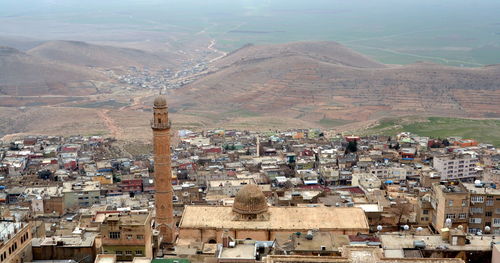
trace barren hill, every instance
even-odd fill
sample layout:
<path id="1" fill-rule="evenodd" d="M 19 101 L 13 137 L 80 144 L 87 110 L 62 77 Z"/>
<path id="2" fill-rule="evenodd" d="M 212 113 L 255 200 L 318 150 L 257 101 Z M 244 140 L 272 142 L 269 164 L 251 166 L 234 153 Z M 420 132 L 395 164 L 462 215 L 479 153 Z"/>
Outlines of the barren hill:
<path id="1" fill-rule="evenodd" d="M 29 50 L 27 53 L 31 55 L 44 58 L 53 61 L 75 65 L 106 68 L 134 66 L 145 67 L 165 67 L 175 65 L 179 57 L 172 53 L 163 52 L 151 53 L 136 49 L 98 45 L 77 41 L 47 41 Z"/>
<path id="2" fill-rule="evenodd" d="M 277 45 L 261 45 L 263 46 L 247 45 L 232 52 L 215 63 L 215 67 L 224 68 L 233 65 L 237 65 L 249 63 L 254 63 L 269 60 L 284 59 L 296 57 L 309 58 L 322 62 L 360 68 L 382 68 L 386 66 L 373 60 L 372 59 L 334 42 L 294 42 L 290 43 Z"/>
<path id="3" fill-rule="evenodd" d="M 479 68 L 457 68 L 428 63 L 418 63 L 406 66 L 390 66 L 382 65 L 335 43 L 299 43 L 293 44 L 262 46 L 248 46 L 234 52 L 216 63 L 219 70 L 183 88 L 171 93 L 173 105 L 179 112 L 191 112 L 195 114 L 211 113 L 222 118 L 249 116 L 263 120 L 270 118 L 278 118 L 285 122 L 307 121 L 312 125 L 328 126 L 349 121 L 363 121 L 388 116 L 413 114 L 472 117 L 500 117 L 500 66 L 491 66 Z"/>
<path id="4" fill-rule="evenodd" d="M 25 95 L 32 96 L 50 94 L 64 95 L 69 93 L 73 95 L 84 94 L 94 93 L 96 89 L 87 84 L 79 85 L 90 80 L 103 80 L 105 77 L 100 74 L 82 67 L 54 62 L 30 55 L 13 48 L 5 47 L 0 47 L 0 95 L 17 95 L 21 96 Z M 75 89 L 66 89 L 67 85 L 74 85 Z"/>

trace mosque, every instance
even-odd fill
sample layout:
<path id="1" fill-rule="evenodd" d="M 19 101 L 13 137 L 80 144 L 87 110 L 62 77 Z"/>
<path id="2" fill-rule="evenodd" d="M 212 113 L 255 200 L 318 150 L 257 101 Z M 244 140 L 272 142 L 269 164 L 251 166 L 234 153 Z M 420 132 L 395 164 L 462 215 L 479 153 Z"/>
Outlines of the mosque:
<path id="1" fill-rule="evenodd" d="M 216 243 L 221 243 L 223 232 L 235 239 L 273 240 L 278 233 L 285 233 L 306 232 L 310 230 L 317 230 L 337 234 L 354 235 L 358 233 L 369 233 L 369 225 L 364 212 L 361 208 L 349 207 L 276 207 L 268 206 L 265 195 L 257 185 L 249 184 L 244 187 L 237 193 L 232 207 L 226 206 L 186 206 L 179 225 L 179 240 L 188 240 L 197 242 Z"/>

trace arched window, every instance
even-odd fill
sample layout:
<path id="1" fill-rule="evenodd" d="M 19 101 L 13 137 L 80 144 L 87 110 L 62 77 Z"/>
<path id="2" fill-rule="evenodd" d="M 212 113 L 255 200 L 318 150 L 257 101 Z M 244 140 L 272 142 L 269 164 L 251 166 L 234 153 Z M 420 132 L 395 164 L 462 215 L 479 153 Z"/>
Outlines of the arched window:
<path id="1" fill-rule="evenodd" d="M 158 118 L 158 123 L 162 124 L 161 123 L 161 118 Z"/>
<path id="2" fill-rule="evenodd" d="M 207 242 L 210 244 L 216 244 L 217 243 L 215 239 L 211 239 Z"/>

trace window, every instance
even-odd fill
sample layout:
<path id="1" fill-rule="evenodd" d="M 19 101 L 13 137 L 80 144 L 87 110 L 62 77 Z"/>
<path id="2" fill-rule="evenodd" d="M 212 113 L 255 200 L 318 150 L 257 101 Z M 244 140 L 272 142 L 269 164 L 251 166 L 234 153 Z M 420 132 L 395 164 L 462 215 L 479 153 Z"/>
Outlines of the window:
<path id="1" fill-rule="evenodd" d="M 500 218 L 494 218 L 493 221 L 493 225 L 495 226 L 499 226 L 500 224 Z"/>
<path id="2" fill-rule="evenodd" d="M 116 255 L 120 255 L 121 256 L 123 254 L 122 251 L 115 251 Z"/>
<path id="3" fill-rule="evenodd" d="M 132 255 L 132 251 L 125 251 L 125 254 L 128 255 Z"/>
<path id="4" fill-rule="evenodd" d="M 480 228 L 470 228 L 469 227 L 468 232 L 472 234 L 476 234 L 479 230 L 480 232 Z"/>
<path id="5" fill-rule="evenodd" d="M 130 240 L 132 239 L 132 235 L 127 235 L 127 239 Z"/>
<path id="6" fill-rule="evenodd" d="M 455 218 L 455 214 L 446 214 L 446 219 L 451 218 L 449 219 L 454 219 Z"/>
<path id="7" fill-rule="evenodd" d="M 425 209 L 424 211 L 423 209 L 423 214 L 427 214 L 425 215 L 429 214 L 429 210 Z"/>
<path id="8" fill-rule="evenodd" d="M 492 212 L 490 211 L 486 212 L 485 211 L 485 216 L 490 217 L 492 216 Z"/>
<path id="9" fill-rule="evenodd" d="M 140 240 L 144 239 L 144 236 L 142 235 L 137 235 L 137 239 Z"/>
<path id="10" fill-rule="evenodd" d="M 453 206 L 453 200 L 448 200 L 448 206 Z"/>
<path id="11" fill-rule="evenodd" d="M 466 219 L 467 214 L 465 213 L 460 213 L 459 215 L 459 219 Z"/>
<path id="12" fill-rule="evenodd" d="M 476 203 L 483 203 L 484 201 L 484 197 L 482 196 L 472 196 L 471 198 L 471 202 Z"/>
<path id="13" fill-rule="evenodd" d="M 462 201 L 462 207 L 468 206 L 467 205 L 467 200 L 465 199 L 463 200 Z"/>
<path id="14" fill-rule="evenodd" d="M 490 199 L 489 198 L 486 202 L 486 206 L 493 206 L 494 204 L 494 200 Z"/>
<path id="15" fill-rule="evenodd" d="M 480 219 L 482 218 L 470 218 L 469 221 L 469 223 L 478 224 L 480 224 L 482 220 Z"/>
<path id="16" fill-rule="evenodd" d="M 110 232 L 109 234 L 109 238 L 112 239 L 120 239 L 120 232 Z"/>
<path id="17" fill-rule="evenodd" d="M 483 213 L 483 208 L 481 207 L 471 207 L 470 210 L 471 213 L 475 214 L 479 214 Z"/>
<path id="18" fill-rule="evenodd" d="M 135 253 L 136 256 L 141 256 L 142 254 L 142 250 L 136 250 Z"/>

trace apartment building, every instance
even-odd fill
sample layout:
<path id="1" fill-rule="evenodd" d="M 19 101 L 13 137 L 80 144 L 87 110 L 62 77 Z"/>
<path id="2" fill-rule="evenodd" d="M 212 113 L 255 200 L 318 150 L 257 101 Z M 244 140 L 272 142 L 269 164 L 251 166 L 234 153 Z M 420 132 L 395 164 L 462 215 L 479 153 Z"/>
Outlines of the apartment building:
<path id="1" fill-rule="evenodd" d="M 116 254 L 118 261 L 132 261 L 134 257 L 145 257 L 152 258 L 152 234 L 151 223 L 152 217 L 149 211 L 145 211 L 121 213 L 111 213 L 107 214 L 101 225 L 102 247 L 103 254 Z"/>
<path id="2" fill-rule="evenodd" d="M 64 207 L 69 210 L 92 206 L 93 204 L 100 203 L 100 183 L 96 181 L 84 181 L 82 182 L 65 182 L 63 185 L 63 193 Z"/>
<path id="3" fill-rule="evenodd" d="M 480 232 L 485 233 L 486 226 L 490 227 L 491 234 L 500 234 L 500 190 L 494 188 L 489 184 L 482 184 L 484 183 L 462 183 L 469 193 L 470 197 L 469 217 L 468 232 L 474 234 L 480 231 Z"/>
<path id="4" fill-rule="evenodd" d="M 433 166 L 435 170 L 439 172 L 441 176 L 441 180 L 449 180 L 468 179 L 472 180 L 477 176 L 476 165 L 478 161 L 477 157 L 470 154 L 457 154 L 453 155 L 446 155 L 438 156 L 434 157 L 433 162 Z"/>
<path id="5" fill-rule="evenodd" d="M 0 221 L 0 262 L 5 263 L 14 263 L 29 262 L 32 260 L 31 243 L 32 238 L 31 231 L 31 224 L 27 223 L 16 222 L 6 221 Z"/>
<path id="6" fill-rule="evenodd" d="M 446 224 L 446 219 L 451 219 L 452 227 L 456 227 L 459 225 L 466 227 L 468 222 L 469 204 L 469 191 L 461 184 L 441 183 L 437 183 L 432 186 L 430 202 L 433 210 L 434 210 L 431 216 L 431 224 L 439 233 L 443 228 L 448 227 Z"/>

